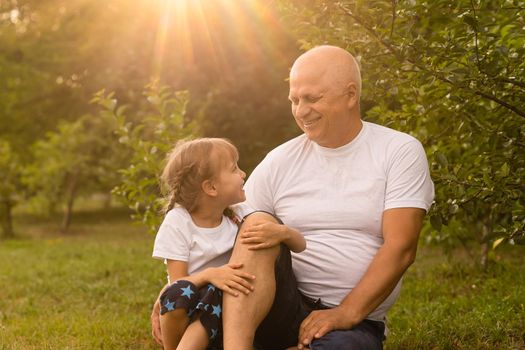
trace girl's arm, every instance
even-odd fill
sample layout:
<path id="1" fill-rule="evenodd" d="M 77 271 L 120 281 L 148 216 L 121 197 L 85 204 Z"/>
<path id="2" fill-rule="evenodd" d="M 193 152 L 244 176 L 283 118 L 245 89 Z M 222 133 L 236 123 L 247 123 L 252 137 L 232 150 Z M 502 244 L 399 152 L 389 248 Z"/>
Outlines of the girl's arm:
<path id="1" fill-rule="evenodd" d="M 306 242 L 303 235 L 298 231 L 286 225 L 261 219 L 254 222 L 248 226 L 242 226 L 240 235 L 242 243 L 251 245 L 249 249 L 253 250 L 269 248 L 282 243 L 286 244 L 290 250 L 297 253 L 303 251 L 306 247 Z"/>
<path id="2" fill-rule="evenodd" d="M 220 289 L 237 297 L 239 291 L 246 294 L 253 290 L 253 287 L 249 281 L 253 281 L 256 277 L 240 270 L 243 264 L 229 264 L 214 268 L 208 268 L 188 276 L 187 266 L 187 262 L 167 259 L 167 267 L 170 284 L 178 280 L 183 279 L 193 283 L 198 289 L 209 283 L 211 283 Z"/>
<path id="3" fill-rule="evenodd" d="M 290 227 L 283 224 L 275 224 L 281 227 L 278 228 L 284 232 L 281 233 L 283 237 L 287 237 L 282 242 L 287 245 L 290 250 L 294 252 L 298 253 L 306 249 L 306 242 L 303 235 L 298 231 Z"/>
<path id="4" fill-rule="evenodd" d="M 198 288 L 200 288 L 209 282 L 208 277 L 209 272 L 209 268 L 199 272 L 192 275 L 188 275 L 188 263 L 184 261 L 174 260 L 167 259 L 167 269 L 169 281 L 170 285 L 176 281 L 182 279 L 187 280 L 191 282 Z"/>

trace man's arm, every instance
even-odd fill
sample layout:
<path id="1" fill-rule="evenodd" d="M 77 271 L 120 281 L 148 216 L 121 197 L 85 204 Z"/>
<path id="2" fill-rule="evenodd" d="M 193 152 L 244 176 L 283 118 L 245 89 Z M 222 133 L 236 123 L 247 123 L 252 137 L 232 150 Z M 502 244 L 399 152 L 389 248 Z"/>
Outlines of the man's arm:
<path id="1" fill-rule="evenodd" d="M 301 349 L 315 338 L 319 338 L 335 329 L 350 329 L 360 322 L 375 309 L 388 297 L 399 281 L 406 270 L 415 260 L 419 235 L 426 210 L 415 208 L 396 208 L 387 210 L 383 214 L 383 220 L 382 227 L 384 243 L 378 251 L 358 285 L 345 297 L 339 306 L 332 309 L 312 312 L 301 324 L 298 349 Z"/>

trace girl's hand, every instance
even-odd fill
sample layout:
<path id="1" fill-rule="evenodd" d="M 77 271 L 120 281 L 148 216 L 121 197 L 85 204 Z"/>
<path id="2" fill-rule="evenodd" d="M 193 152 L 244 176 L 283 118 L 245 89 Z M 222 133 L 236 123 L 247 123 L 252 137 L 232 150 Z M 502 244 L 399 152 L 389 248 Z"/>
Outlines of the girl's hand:
<path id="1" fill-rule="evenodd" d="M 262 221 L 260 222 L 255 222 L 244 230 L 240 236 L 241 239 L 241 243 L 251 245 L 248 249 L 252 250 L 265 249 L 276 246 L 287 239 L 286 230 L 286 226 L 272 222 Z"/>
<path id="2" fill-rule="evenodd" d="M 162 346 L 163 345 L 162 341 L 162 337 L 160 323 L 160 300 L 157 298 L 154 304 L 151 315 L 151 322 L 152 334 L 155 340 L 158 344 Z"/>
<path id="3" fill-rule="evenodd" d="M 228 264 L 217 268 L 213 268 L 209 269 L 209 274 L 208 281 L 221 290 L 234 296 L 239 296 L 238 291 L 248 295 L 254 288 L 251 283 L 256 277 L 244 271 L 239 270 L 244 264 Z"/>

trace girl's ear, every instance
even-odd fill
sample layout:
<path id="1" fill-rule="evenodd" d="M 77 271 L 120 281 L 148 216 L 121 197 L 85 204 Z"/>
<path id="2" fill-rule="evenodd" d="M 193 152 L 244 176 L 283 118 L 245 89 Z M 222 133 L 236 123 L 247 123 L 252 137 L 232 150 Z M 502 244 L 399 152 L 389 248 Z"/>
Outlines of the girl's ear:
<path id="1" fill-rule="evenodd" d="M 201 187 L 204 193 L 208 195 L 209 196 L 213 197 L 217 196 L 217 190 L 212 180 L 206 180 L 202 182 Z"/>

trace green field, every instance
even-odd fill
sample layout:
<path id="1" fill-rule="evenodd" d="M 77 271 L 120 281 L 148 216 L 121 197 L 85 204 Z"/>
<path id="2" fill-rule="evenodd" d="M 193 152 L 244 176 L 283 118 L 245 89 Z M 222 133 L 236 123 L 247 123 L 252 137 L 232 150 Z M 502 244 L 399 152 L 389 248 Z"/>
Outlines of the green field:
<path id="1" fill-rule="evenodd" d="M 159 349 L 150 337 L 149 314 L 153 299 L 164 282 L 164 269 L 161 263 L 150 258 L 153 238 L 143 228 L 130 223 L 126 212 L 113 209 L 105 212 L 85 212 L 77 215 L 70 234 L 60 235 L 56 233 L 58 225 L 29 216 L 17 216 L 15 223 L 21 238 L 0 242 L 0 349 Z M 416 263 L 406 275 L 402 296 L 390 314 L 389 326 L 391 331 L 385 349 L 525 349 L 525 290 L 524 247 L 506 247 L 494 257 L 497 261 L 486 273 L 480 273 L 460 253 L 449 261 L 442 254 L 440 250 L 427 248 L 421 249 Z"/>

